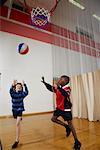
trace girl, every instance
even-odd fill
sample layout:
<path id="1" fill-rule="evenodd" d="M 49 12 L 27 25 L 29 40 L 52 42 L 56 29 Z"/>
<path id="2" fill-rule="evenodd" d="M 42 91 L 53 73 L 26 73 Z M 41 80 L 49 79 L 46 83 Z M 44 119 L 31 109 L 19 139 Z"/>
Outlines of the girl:
<path id="1" fill-rule="evenodd" d="M 28 90 L 26 85 L 23 80 L 23 83 L 18 83 L 16 82 L 18 81 L 14 80 L 12 85 L 10 89 L 10 95 L 12 99 L 12 110 L 13 116 L 16 120 L 16 138 L 14 144 L 12 146 L 13 149 L 17 147 L 19 142 L 20 132 L 20 128 L 21 124 L 22 116 L 23 111 L 25 111 L 24 106 L 24 101 L 23 103 L 24 98 L 28 95 Z M 26 90 L 23 90 L 23 86 L 25 89 Z"/>

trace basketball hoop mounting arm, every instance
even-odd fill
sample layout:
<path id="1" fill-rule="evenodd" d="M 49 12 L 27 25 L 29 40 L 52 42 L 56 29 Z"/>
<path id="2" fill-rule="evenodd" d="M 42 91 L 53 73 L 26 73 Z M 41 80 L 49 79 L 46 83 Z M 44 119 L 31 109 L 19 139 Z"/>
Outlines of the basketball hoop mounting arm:
<path id="1" fill-rule="evenodd" d="M 20 0 L 16 0 L 27 10 L 27 13 L 31 13 L 29 12 L 33 9 L 27 5 L 26 0 L 24 0 L 24 2 L 23 4 Z M 58 4 L 61 0 L 54 0 L 55 2 L 54 6 L 50 9 L 50 12 L 49 10 L 50 15 L 52 15 L 56 8 Z"/>
<path id="2" fill-rule="evenodd" d="M 58 4 L 60 1 L 61 0 L 55 0 L 55 5 L 51 8 L 50 12 L 51 16 L 55 10 L 56 9 Z"/>

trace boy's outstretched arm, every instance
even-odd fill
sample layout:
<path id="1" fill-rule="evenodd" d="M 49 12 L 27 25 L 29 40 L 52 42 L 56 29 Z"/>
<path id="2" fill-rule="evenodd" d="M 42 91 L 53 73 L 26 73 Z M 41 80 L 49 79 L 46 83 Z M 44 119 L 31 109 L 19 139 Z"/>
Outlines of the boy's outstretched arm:
<path id="1" fill-rule="evenodd" d="M 51 85 L 45 82 L 45 80 L 43 76 L 41 82 L 44 83 L 44 84 L 49 91 L 54 92 L 54 87 Z"/>

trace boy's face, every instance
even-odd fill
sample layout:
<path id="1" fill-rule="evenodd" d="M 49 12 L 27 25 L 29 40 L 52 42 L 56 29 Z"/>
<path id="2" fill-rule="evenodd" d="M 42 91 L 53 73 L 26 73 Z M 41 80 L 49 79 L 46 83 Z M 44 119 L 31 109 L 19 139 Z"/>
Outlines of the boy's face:
<path id="1" fill-rule="evenodd" d="M 61 86 L 65 86 L 68 82 L 65 78 L 61 77 L 60 77 L 57 82 L 58 86 L 60 83 Z"/>
<path id="2" fill-rule="evenodd" d="M 17 84 L 15 90 L 18 91 L 22 91 L 22 86 L 19 84 Z"/>

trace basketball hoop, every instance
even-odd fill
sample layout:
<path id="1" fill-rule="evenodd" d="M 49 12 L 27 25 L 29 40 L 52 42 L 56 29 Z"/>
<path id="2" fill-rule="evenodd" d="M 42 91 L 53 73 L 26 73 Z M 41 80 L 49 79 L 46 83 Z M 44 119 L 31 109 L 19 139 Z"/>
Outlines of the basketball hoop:
<path id="1" fill-rule="evenodd" d="M 60 0 L 53 0 L 54 2 L 54 6 L 53 4 L 52 8 L 48 9 L 46 6 L 45 8 L 43 4 L 42 6 L 40 2 L 40 6 L 39 4 L 38 6 L 39 2 L 40 1 L 34 0 L 35 1 L 31 0 L 16 0 L 22 7 L 23 5 L 23 7 L 26 11 L 26 12 L 30 14 L 31 16 L 32 25 L 39 27 L 43 27 L 44 26 L 49 22 L 50 18 L 55 10 Z M 41 1 L 42 3 L 42 0 Z"/>
<path id="2" fill-rule="evenodd" d="M 31 12 L 31 18 L 33 25 L 41 27 L 46 25 L 48 22 L 50 18 L 50 13 L 48 12 L 49 11 L 43 8 L 37 7 L 35 8 L 33 8 Z"/>

